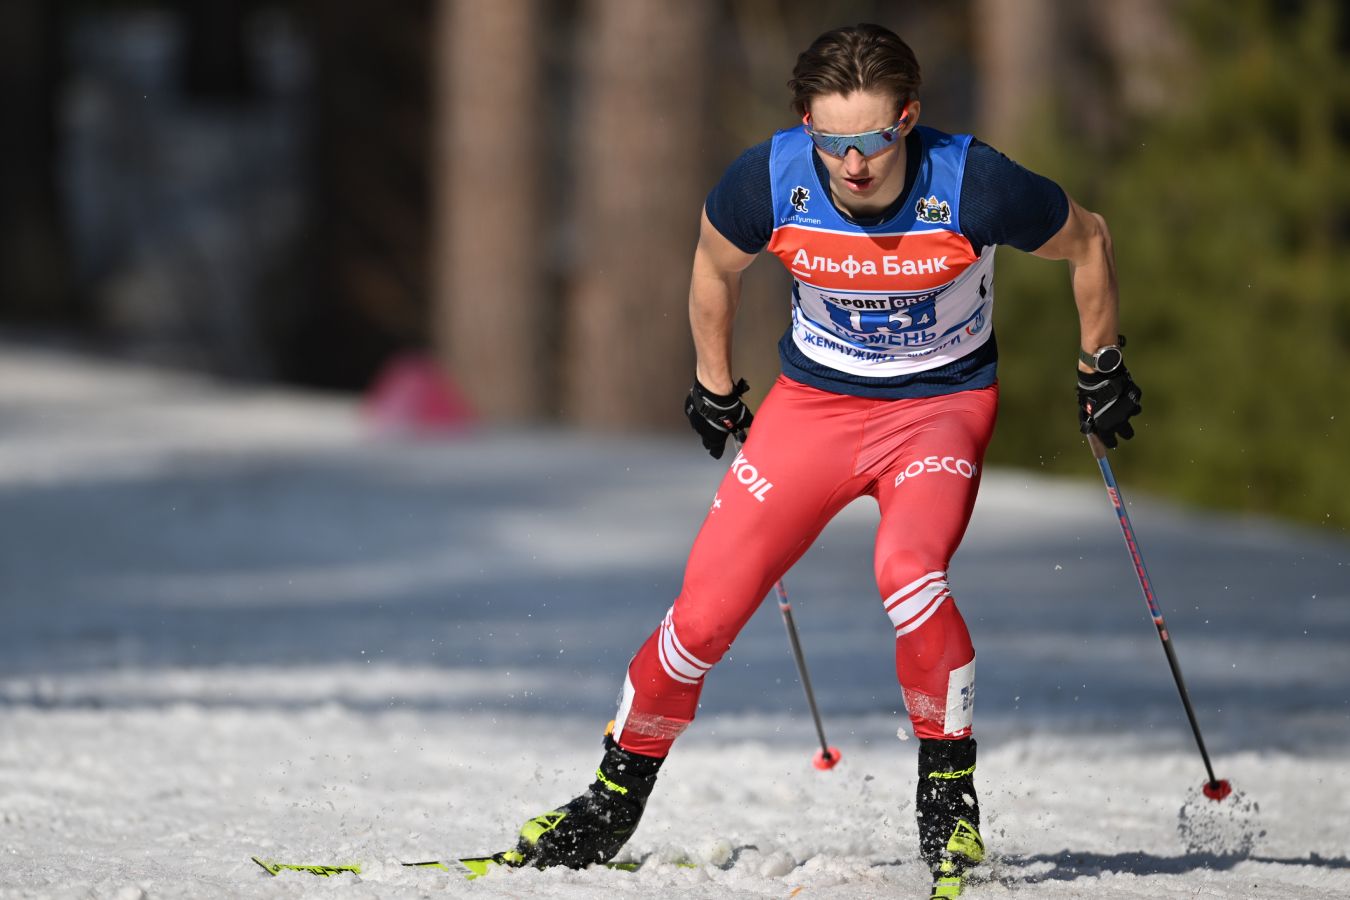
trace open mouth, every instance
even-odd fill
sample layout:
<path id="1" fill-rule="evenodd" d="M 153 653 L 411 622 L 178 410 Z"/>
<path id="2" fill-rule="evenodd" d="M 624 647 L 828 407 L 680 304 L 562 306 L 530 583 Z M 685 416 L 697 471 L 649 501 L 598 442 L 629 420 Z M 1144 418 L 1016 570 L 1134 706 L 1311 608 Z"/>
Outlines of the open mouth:
<path id="1" fill-rule="evenodd" d="M 864 191 L 871 187 L 874 181 L 872 177 L 862 178 L 849 178 L 845 177 L 843 180 L 848 185 L 850 189 L 856 192 Z"/>

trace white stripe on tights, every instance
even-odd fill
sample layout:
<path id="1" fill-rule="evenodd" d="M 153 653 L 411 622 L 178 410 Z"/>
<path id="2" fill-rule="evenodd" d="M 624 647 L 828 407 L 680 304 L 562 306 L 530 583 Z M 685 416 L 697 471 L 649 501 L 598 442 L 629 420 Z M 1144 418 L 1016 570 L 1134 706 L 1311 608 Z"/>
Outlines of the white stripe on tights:
<path id="1" fill-rule="evenodd" d="M 937 571 L 928 573 L 895 592 L 883 604 L 893 624 L 898 629 L 925 610 L 935 600 L 948 590 L 945 572 Z"/>
<path id="2" fill-rule="evenodd" d="M 684 684 L 696 684 L 711 667 L 710 663 L 705 663 L 687 651 L 679 641 L 674 629 L 672 610 L 662 622 L 658 644 L 659 658 L 664 670 L 673 679 Z"/>

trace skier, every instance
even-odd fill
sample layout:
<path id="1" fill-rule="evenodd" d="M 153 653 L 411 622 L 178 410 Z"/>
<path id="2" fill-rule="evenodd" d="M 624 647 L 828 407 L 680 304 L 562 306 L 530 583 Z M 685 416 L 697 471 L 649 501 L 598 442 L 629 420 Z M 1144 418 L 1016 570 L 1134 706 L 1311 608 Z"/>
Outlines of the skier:
<path id="1" fill-rule="evenodd" d="M 1080 324 L 1076 395 L 1080 428 L 1113 447 L 1130 436 L 1141 393 L 1123 364 L 1111 241 L 1103 218 L 1080 207 L 1052 181 L 1026 170 L 970 135 L 950 135 L 920 125 L 920 68 L 911 49 L 889 29 L 866 23 L 822 34 L 798 59 L 789 86 L 801 124 L 749 149 L 732 164 L 706 200 L 693 266 L 689 314 L 697 360 L 685 412 L 711 455 L 722 458 L 729 435 L 743 440 L 691 550 L 681 591 L 674 604 L 628 665 L 618 710 L 593 784 L 573 801 L 527 821 L 507 864 L 579 867 L 612 859 L 637 827 L 665 756 L 694 718 L 703 681 L 768 592 L 840 508 L 866 493 L 881 507 L 874 562 L 882 603 L 896 634 L 896 670 L 907 712 L 919 741 L 917 805 L 920 854 L 934 874 L 933 898 L 959 896 L 963 874 L 985 856 L 974 782 L 976 743 L 972 735 L 975 653 L 948 584 L 946 569 L 970 519 L 997 407 L 996 350 L 992 322 L 994 248 L 1005 244 L 1047 259 L 1067 260 Z M 792 277 L 791 324 L 779 344 L 782 372 L 754 417 L 742 399 L 749 387 L 731 374 L 732 329 L 742 271 L 765 248 L 779 258 Z"/>

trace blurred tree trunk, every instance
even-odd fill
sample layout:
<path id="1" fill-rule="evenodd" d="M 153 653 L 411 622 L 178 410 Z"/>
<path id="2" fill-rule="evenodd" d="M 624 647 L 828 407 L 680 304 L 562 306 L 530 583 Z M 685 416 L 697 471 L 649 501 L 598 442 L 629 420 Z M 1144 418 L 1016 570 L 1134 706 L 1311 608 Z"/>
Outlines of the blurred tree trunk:
<path id="1" fill-rule="evenodd" d="M 973 9 L 977 70 L 977 116 L 981 137 L 1013 156 L 1023 153 L 1035 143 L 1028 129 L 1058 128 L 1086 138 L 1092 146 L 1105 149 L 1123 138 L 1128 113 L 1159 108 L 1185 86 L 1167 83 L 1167 73 L 1185 51 L 1177 30 L 1178 0 L 1133 0 L 1127 3 L 1081 3 L 1074 0 L 976 0 Z"/>
<path id="2" fill-rule="evenodd" d="M 971 17 L 974 37 L 977 82 L 976 97 L 978 136 L 1006 153 L 1016 156 L 1025 148 L 1024 128 L 1045 124 L 1056 73 L 1054 62 L 1063 55 L 1058 40 L 1056 26 L 1060 4 L 1053 0 L 974 0 Z"/>
<path id="3" fill-rule="evenodd" d="M 1100 42 L 1110 56 L 1116 73 L 1115 81 L 1116 93 L 1129 111 L 1135 113 L 1156 111 L 1177 100 L 1179 92 L 1185 91 L 1185 86 L 1176 84 L 1173 79 L 1179 63 L 1191 55 L 1181 31 L 1180 15 L 1183 5 L 1177 0 L 1133 0 L 1129 3 L 1086 4 L 1084 8 L 1091 11 Z"/>
<path id="4" fill-rule="evenodd" d="M 4 26 L 0 28 L 0 187 L 0 315 L 11 320 L 41 320 L 70 319 L 77 313 L 67 274 L 66 250 L 57 189 L 56 115 L 60 64 L 59 21 L 56 5 L 48 0 L 16 0 L 5 5 Z"/>
<path id="5" fill-rule="evenodd" d="M 478 409 L 493 418 L 518 419 L 540 416 L 550 395 L 548 361 L 551 314 L 544 283 L 543 223 L 556 212 L 542 191 L 549 142 L 557 139 L 542 122 L 542 53 L 538 23 L 542 15 L 540 0 L 440 0 L 436 10 L 434 68 L 434 148 L 431 177 L 434 185 L 431 249 L 433 325 L 437 354 Z"/>
<path id="6" fill-rule="evenodd" d="M 579 49 L 582 68 L 578 138 L 578 249 L 567 313 L 564 412 L 569 420 L 597 426 L 666 426 L 678 423 L 680 402 L 692 379 L 692 355 L 687 312 L 689 275 L 702 201 L 708 186 L 701 164 L 708 90 L 707 60 L 712 4 L 652 0 L 590 0 L 582 33 L 590 37 Z"/>
<path id="7" fill-rule="evenodd" d="M 1170 83 L 1183 50 L 1176 29 L 1177 0 L 1132 0 L 1128 3 L 1083 3 L 1055 0 L 1060 49 L 1055 54 L 1062 107 L 1059 126 L 1086 138 L 1094 151 L 1109 153 L 1123 141 L 1134 141 L 1132 116 L 1179 99 L 1186 89 L 1183 84 Z"/>

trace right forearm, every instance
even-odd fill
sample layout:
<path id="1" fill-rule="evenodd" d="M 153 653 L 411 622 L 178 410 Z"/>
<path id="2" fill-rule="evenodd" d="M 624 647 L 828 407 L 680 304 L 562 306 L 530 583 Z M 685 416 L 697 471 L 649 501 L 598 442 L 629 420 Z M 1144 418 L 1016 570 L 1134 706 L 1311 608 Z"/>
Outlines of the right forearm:
<path id="1" fill-rule="evenodd" d="M 684 410 L 691 424 L 701 437 L 704 446 L 714 458 L 721 459 L 729 436 L 743 442 L 754 417 L 741 398 L 750 389 L 743 379 L 733 379 L 731 366 L 733 326 L 740 295 L 741 273 L 755 257 L 737 248 L 711 224 L 705 212 L 701 220 L 700 240 L 694 255 L 689 298 L 689 315 L 696 356 L 695 382 L 685 401 Z"/>
<path id="2" fill-rule="evenodd" d="M 734 382 L 731 365 L 733 326 L 740 293 L 740 273 L 720 273 L 708 271 L 696 261 L 691 283 L 689 306 L 691 330 L 696 354 L 696 378 L 706 389 L 717 394 L 730 394 Z"/>
<path id="3" fill-rule="evenodd" d="M 740 299 L 741 273 L 753 260 L 754 254 L 742 251 L 718 231 L 709 220 L 705 211 L 701 218 L 699 243 L 694 255 L 689 300 L 690 325 L 696 354 L 696 379 L 712 394 L 726 396 L 732 393 L 735 383 L 732 373 L 732 340 L 734 320 Z"/>

